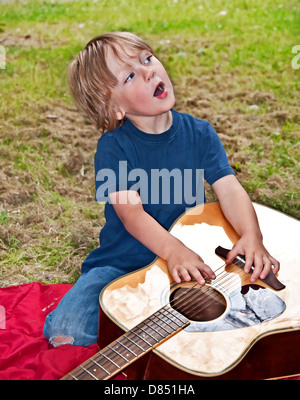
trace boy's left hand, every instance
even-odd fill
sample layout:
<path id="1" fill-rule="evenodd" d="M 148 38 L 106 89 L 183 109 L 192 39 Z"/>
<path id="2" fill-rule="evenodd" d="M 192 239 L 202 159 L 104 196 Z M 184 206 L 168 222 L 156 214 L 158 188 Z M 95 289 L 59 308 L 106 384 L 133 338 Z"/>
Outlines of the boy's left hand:
<path id="1" fill-rule="evenodd" d="M 227 255 L 226 264 L 230 264 L 234 258 L 238 255 L 244 255 L 246 260 L 244 270 L 247 273 L 249 273 L 252 266 L 254 266 L 254 270 L 249 281 L 254 282 L 259 278 L 264 279 L 271 270 L 275 274 L 279 271 L 280 263 L 268 253 L 261 240 L 253 235 L 249 234 L 241 237 L 239 241 L 235 244 L 231 250 Z"/>

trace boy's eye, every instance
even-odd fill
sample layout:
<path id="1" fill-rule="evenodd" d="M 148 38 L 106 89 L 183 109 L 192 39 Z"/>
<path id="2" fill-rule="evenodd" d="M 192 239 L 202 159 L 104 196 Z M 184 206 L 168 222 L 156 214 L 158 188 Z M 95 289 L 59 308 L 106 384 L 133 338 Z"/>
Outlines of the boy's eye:
<path id="1" fill-rule="evenodd" d="M 145 60 L 145 62 L 143 63 L 147 64 L 151 62 L 152 55 L 149 55 Z"/>
<path id="2" fill-rule="evenodd" d="M 125 79 L 124 83 L 126 83 L 133 79 L 133 78 L 135 74 L 133 72 Z"/>

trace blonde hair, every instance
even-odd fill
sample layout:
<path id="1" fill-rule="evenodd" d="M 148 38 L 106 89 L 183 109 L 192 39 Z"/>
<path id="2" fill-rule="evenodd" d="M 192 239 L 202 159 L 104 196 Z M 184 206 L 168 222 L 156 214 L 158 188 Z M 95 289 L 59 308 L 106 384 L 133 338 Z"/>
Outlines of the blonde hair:
<path id="1" fill-rule="evenodd" d="M 118 121 L 111 102 L 111 89 L 116 86 L 118 82 L 116 78 L 109 69 L 106 61 L 106 57 L 108 46 L 112 50 L 115 56 L 120 60 L 128 63 L 128 57 L 130 57 L 126 50 L 132 50 L 136 51 L 147 50 L 153 54 L 152 48 L 143 40 L 134 34 L 127 32 L 113 32 L 98 36 L 89 41 L 83 50 L 79 53 L 78 57 L 69 64 L 68 71 L 68 80 L 72 96 L 77 107 L 87 114 L 96 127 L 104 132 L 106 130 L 112 130 L 121 125 L 123 121 Z M 122 50 L 122 55 L 120 52 L 120 47 Z"/>

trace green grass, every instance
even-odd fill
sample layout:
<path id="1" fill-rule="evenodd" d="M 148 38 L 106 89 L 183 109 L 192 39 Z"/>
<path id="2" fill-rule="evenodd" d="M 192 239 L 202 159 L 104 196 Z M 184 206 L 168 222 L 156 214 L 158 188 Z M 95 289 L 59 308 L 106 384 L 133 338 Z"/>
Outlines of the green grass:
<path id="1" fill-rule="evenodd" d="M 98 233 L 104 222 L 103 206 L 94 203 L 93 155 L 98 135 L 84 117 L 78 117 L 69 94 L 66 79 L 66 69 L 69 62 L 92 37 L 107 31 L 128 30 L 148 40 L 167 68 L 175 84 L 178 109 L 209 120 L 219 133 L 238 177 L 252 199 L 299 218 L 299 151 L 300 115 L 299 111 L 300 69 L 292 69 L 292 47 L 300 43 L 300 3 L 295 0 L 266 0 L 198 1 L 125 0 L 103 1 L 14 1 L 0 4 L 0 45 L 4 46 L 6 54 L 6 69 L 0 69 L 0 139 L 1 169 L 0 200 L 0 283 L 7 284 L 37 280 L 48 282 L 73 282 L 78 275 L 81 263 L 90 250 L 98 245 Z M 57 119 L 49 119 L 49 114 L 57 114 Z"/>
<path id="2" fill-rule="evenodd" d="M 38 35 L 43 48 L 10 48 L 7 56 L 9 60 L 5 74 L 16 77 L 16 71 L 31 75 L 34 84 L 39 78 L 48 81 L 49 94 L 60 87 L 65 65 L 71 56 L 76 53 L 90 38 L 102 32 L 113 30 L 126 30 L 138 33 L 150 40 L 153 45 L 159 49 L 159 41 L 166 39 L 174 43 L 176 51 L 172 66 L 182 74 L 191 67 L 207 66 L 209 68 L 216 62 L 220 62 L 225 69 L 239 68 L 244 74 L 253 70 L 253 65 L 258 67 L 259 74 L 256 85 L 265 85 L 266 81 L 261 82 L 261 76 L 268 71 L 274 76 L 267 77 L 267 84 L 273 87 L 276 81 L 274 74 L 287 72 L 287 79 L 298 77 L 291 69 L 291 48 L 299 39 L 299 4 L 296 0 L 283 3 L 279 1 L 232 1 L 225 5 L 220 1 L 206 2 L 201 6 L 198 1 L 163 2 L 155 0 L 151 2 L 139 1 L 117 1 L 85 2 L 87 1 L 63 2 L 28 1 L 2 5 L 1 17 L 6 29 L 18 29 L 21 34 Z M 210 46 L 200 56 L 202 42 L 208 42 Z M 177 57 L 180 51 L 190 57 Z M 226 11 L 226 15 L 219 15 L 221 11 Z M 43 74 L 37 73 L 42 69 Z M 190 42 L 188 47 L 184 44 Z M 176 41 L 171 41 L 175 37 Z"/>

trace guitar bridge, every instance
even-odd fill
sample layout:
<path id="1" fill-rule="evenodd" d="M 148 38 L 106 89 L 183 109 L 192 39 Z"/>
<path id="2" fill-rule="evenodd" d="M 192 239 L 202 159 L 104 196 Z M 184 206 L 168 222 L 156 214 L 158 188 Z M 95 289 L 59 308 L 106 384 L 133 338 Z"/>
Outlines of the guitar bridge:
<path id="1" fill-rule="evenodd" d="M 280 282 L 272 271 L 270 271 L 266 277 L 267 278 L 261 279 L 259 279 L 268 285 L 275 290 L 281 290 L 285 288 L 285 285 L 284 285 Z M 245 263 L 245 256 L 239 254 L 232 262 L 232 264 L 242 269 L 244 269 Z M 222 258 L 225 259 L 230 250 L 224 248 L 220 246 L 219 246 L 215 249 L 215 253 Z M 250 273 L 250 275 L 253 271 L 254 264 L 253 264 Z"/>

